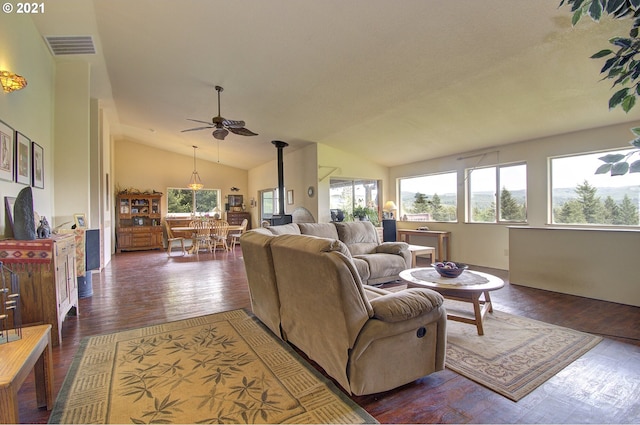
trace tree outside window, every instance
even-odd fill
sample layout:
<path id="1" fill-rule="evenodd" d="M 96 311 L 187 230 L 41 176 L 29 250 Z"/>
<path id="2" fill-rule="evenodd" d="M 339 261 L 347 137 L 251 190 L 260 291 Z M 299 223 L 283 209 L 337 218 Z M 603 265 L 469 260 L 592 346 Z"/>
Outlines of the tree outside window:
<path id="1" fill-rule="evenodd" d="M 167 210 L 169 214 L 175 215 L 212 214 L 215 208 L 222 210 L 220 203 L 220 189 L 205 189 L 195 190 L 184 188 L 167 188 Z"/>

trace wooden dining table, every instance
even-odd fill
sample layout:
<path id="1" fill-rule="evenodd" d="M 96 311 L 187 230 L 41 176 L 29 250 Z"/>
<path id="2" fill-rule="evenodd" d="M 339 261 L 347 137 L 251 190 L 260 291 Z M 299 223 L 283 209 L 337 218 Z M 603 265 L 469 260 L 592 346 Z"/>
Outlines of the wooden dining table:
<path id="1" fill-rule="evenodd" d="M 170 228 L 174 236 L 181 236 L 187 238 L 192 238 L 192 246 L 187 251 L 190 253 L 196 245 L 195 240 L 195 232 L 196 228 L 189 226 L 176 226 Z M 243 227 L 240 225 L 228 225 L 228 232 L 241 231 Z"/>

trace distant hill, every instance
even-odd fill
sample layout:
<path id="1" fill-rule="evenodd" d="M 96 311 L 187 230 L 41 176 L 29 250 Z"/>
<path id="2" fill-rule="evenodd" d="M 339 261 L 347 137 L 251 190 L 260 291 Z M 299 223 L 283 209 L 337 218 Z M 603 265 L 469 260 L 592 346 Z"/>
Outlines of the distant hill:
<path id="1" fill-rule="evenodd" d="M 621 203 L 625 195 L 628 195 L 631 201 L 635 205 L 640 205 L 640 188 L 636 186 L 625 186 L 623 187 L 606 187 L 598 188 L 597 194 L 603 202 L 610 195 L 617 204 Z M 554 207 L 562 205 L 569 200 L 576 197 L 575 187 L 571 188 L 557 188 L 553 190 L 553 195 Z M 490 191 L 485 192 L 475 192 L 474 199 L 480 208 L 484 208 L 489 207 L 494 200 L 494 193 Z M 443 205 L 456 205 L 456 194 L 452 193 L 445 193 L 443 194 L 438 194 Z M 401 201 L 405 204 L 413 202 L 415 198 L 416 192 L 409 192 L 403 191 L 401 194 Z M 525 201 L 525 190 L 511 191 L 512 196 L 519 204 Z M 427 199 L 431 199 L 430 195 Z"/>
<path id="2" fill-rule="evenodd" d="M 625 186 L 623 187 L 602 187 L 598 188 L 596 194 L 603 202 L 609 195 L 617 204 L 621 203 L 625 195 L 628 195 L 633 205 L 639 205 L 640 199 L 640 189 L 636 186 Z M 571 188 L 557 188 L 553 190 L 553 201 L 554 207 L 562 205 L 569 200 L 576 197 L 575 187 Z"/>

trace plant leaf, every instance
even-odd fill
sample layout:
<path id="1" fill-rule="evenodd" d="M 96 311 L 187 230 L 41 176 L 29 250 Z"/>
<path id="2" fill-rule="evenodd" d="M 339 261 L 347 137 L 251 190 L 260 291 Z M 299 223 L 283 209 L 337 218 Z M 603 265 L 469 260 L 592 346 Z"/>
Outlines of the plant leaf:
<path id="1" fill-rule="evenodd" d="M 606 60 L 605 63 L 600 72 L 603 73 L 609 69 L 614 65 L 615 65 L 618 60 L 618 58 L 617 57 L 613 57 Z"/>
<path id="2" fill-rule="evenodd" d="M 625 49 L 629 49 L 630 48 L 632 44 L 632 40 L 627 38 L 619 37 L 614 37 L 609 41 L 613 44 L 617 46 Z"/>
<path id="3" fill-rule="evenodd" d="M 592 0 L 592 2 L 588 10 L 589 15 L 594 21 L 598 22 L 600 19 L 603 11 L 602 6 L 600 0 Z"/>
<path id="4" fill-rule="evenodd" d="M 614 176 L 623 175 L 627 173 L 629 169 L 629 164 L 626 162 L 618 162 L 620 163 L 613 164 L 611 170 L 611 176 Z"/>
<path id="5" fill-rule="evenodd" d="M 636 99 L 634 95 L 630 95 L 625 97 L 624 101 L 622 102 L 622 106 L 623 110 L 627 113 L 634 107 Z"/>
<path id="6" fill-rule="evenodd" d="M 640 160 L 638 160 L 630 164 L 629 171 L 629 173 L 633 173 L 640 172 Z"/>
<path id="7" fill-rule="evenodd" d="M 592 55 L 590 58 L 594 59 L 599 58 L 612 54 L 614 52 L 610 49 L 604 49 Z"/>
<path id="8" fill-rule="evenodd" d="M 572 26 L 576 26 L 580 19 L 582 15 L 582 11 L 579 9 L 575 11 L 572 17 Z"/>
<path id="9" fill-rule="evenodd" d="M 608 173 L 611 169 L 611 164 L 602 164 L 595 172 L 595 174 L 604 174 Z"/>
<path id="10" fill-rule="evenodd" d="M 629 90 L 628 88 L 624 88 L 615 93 L 610 99 L 609 102 L 609 109 L 612 109 L 619 105 L 624 99 L 627 95 Z"/>
<path id="11" fill-rule="evenodd" d="M 625 0 L 609 0 L 606 5 L 606 9 L 607 13 L 612 14 L 613 14 L 617 12 L 624 6 L 625 2 Z"/>
<path id="12" fill-rule="evenodd" d="M 618 162 L 625 158 L 626 155 L 622 154 L 608 154 L 604 156 L 597 159 L 609 164 L 613 164 Z"/>
<path id="13" fill-rule="evenodd" d="M 640 137 L 631 141 L 630 144 L 634 146 L 635 147 L 640 149 Z"/>

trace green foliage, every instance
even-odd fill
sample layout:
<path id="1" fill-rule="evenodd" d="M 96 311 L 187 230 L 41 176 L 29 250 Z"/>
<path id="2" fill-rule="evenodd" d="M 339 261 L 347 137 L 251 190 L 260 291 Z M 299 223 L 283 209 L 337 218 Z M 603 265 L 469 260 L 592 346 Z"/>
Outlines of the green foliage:
<path id="1" fill-rule="evenodd" d="M 472 213 L 472 222 L 496 223 L 496 205 L 493 200 L 488 207 L 482 208 L 477 207 L 479 206 L 474 206 Z"/>
<path id="2" fill-rule="evenodd" d="M 554 209 L 554 220 L 556 223 L 577 224 L 600 224 L 623 225 L 638 225 L 639 221 L 639 212 L 638 207 L 634 205 L 626 193 L 620 205 L 609 195 L 603 203 L 597 193 L 597 188 L 593 187 L 586 180 L 580 185 L 575 188 L 575 193 L 579 196 L 566 202 L 561 207 Z"/>
<path id="3" fill-rule="evenodd" d="M 576 25 L 583 16 L 587 16 L 598 23 L 604 13 L 615 19 L 630 18 L 631 28 L 627 37 L 620 36 L 611 38 L 609 42 L 613 45 L 614 49 L 604 49 L 592 55 L 591 58 L 598 59 L 607 58 L 601 70 L 604 79 L 613 80 L 612 88 L 618 88 L 609 101 L 609 109 L 620 107 L 627 113 L 635 106 L 637 98 L 640 94 L 640 40 L 639 36 L 640 22 L 640 0 L 566 0 L 566 4 L 570 6 L 573 13 L 572 24 Z M 640 160 L 628 165 L 628 157 L 640 151 L 636 150 L 624 159 L 611 162 L 611 158 L 604 160 L 605 164 L 597 169 L 596 174 L 602 174 L 610 172 L 612 176 L 623 175 L 629 172 L 640 172 Z M 629 143 L 636 148 L 640 148 L 640 135 L 638 127 L 631 130 L 636 138 Z M 561 0 L 560 6 L 565 5 L 565 0 Z"/>
<path id="4" fill-rule="evenodd" d="M 500 197 L 500 219 L 503 221 L 515 221 L 522 222 L 526 220 L 526 216 L 525 205 L 518 203 L 516 199 L 513 198 L 510 191 L 503 187 Z"/>
<path id="5" fill-rule="evenodd" d="M 169 189 L 167 193 L 168 211 L 175 213 L 192 213 L 192 190 L 188 189 Z"/>
<path id="6" fill-rule="evenodd" d="M 455 221 L 457 212 L 455 205 L 447 205 L 443 204 L 440 196 L 436 193 L 433 195 L 431 200 L 424 194 L 417 192 L 414 197 L 413 204 L 405 210 L 415 214 L 428 214 L 431 216 L 431 220 L 436 221 Z"/>

